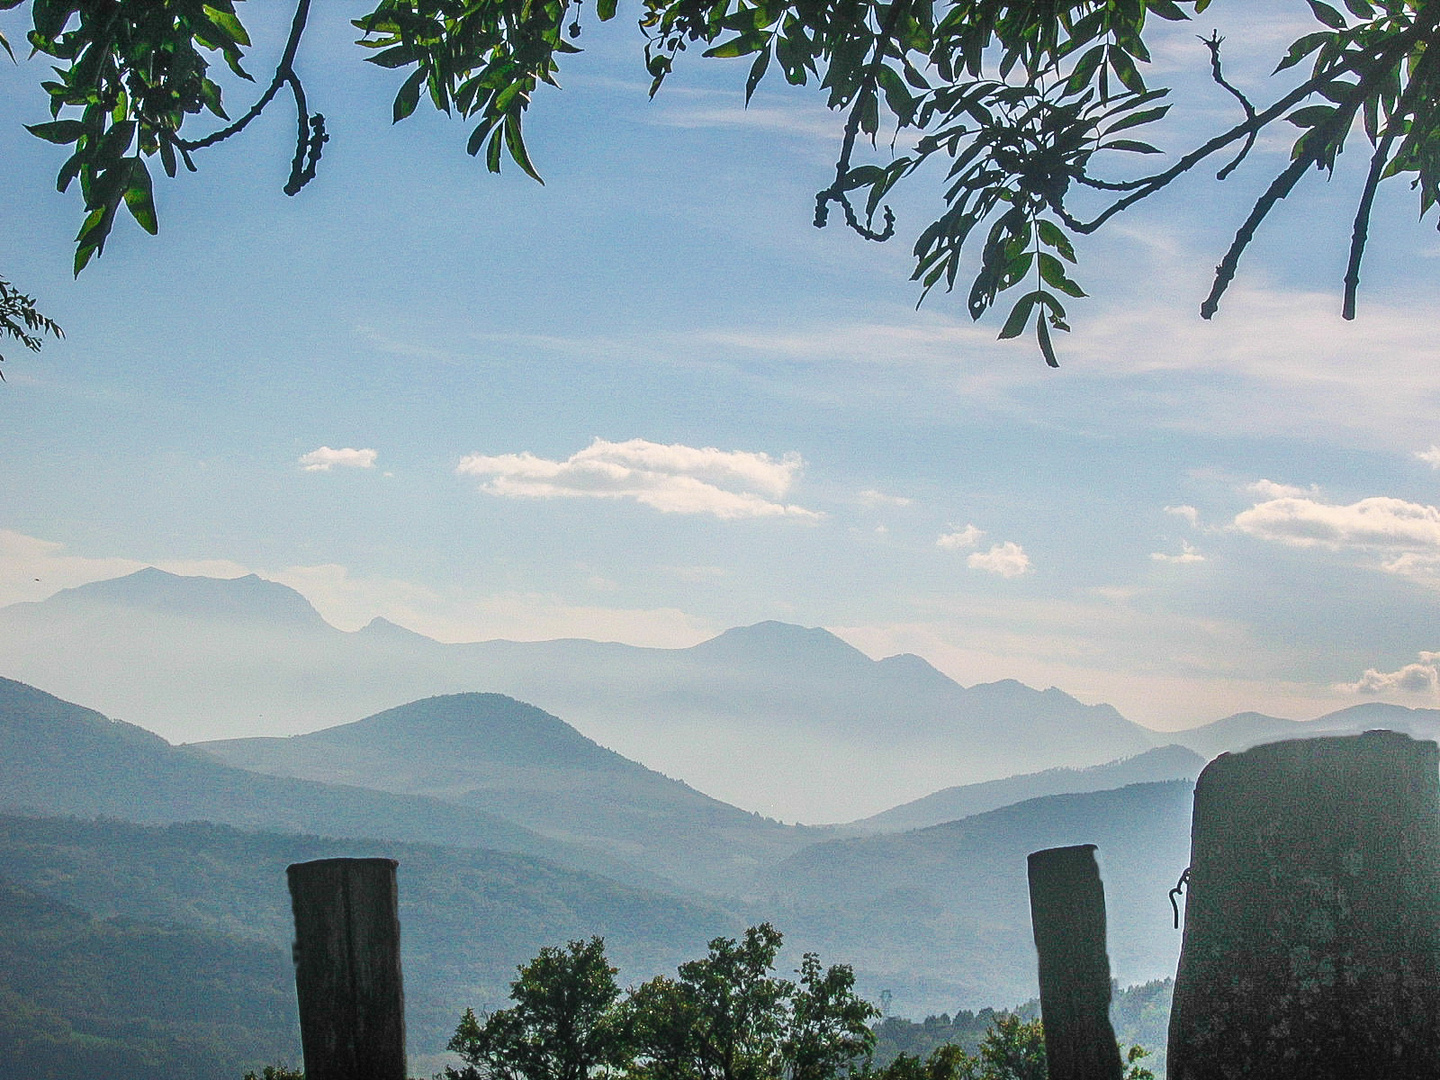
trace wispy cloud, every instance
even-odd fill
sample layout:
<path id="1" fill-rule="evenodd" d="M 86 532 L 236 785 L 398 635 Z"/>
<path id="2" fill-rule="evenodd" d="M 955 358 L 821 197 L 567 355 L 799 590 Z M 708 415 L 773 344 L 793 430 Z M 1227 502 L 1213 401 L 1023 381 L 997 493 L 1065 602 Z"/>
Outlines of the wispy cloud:
<path id="1" fill-rule="evenodd" d="M 869 506 L 888 506 L 903 507 L 911 505 L 913 500 L 907 497 L 888 494 L 875 489 L 867 489 L 859 492 L 858 497 L 862 504 Z"/>
<path id="2" fill-rule="evenodd" d="M 707 514 L 724 520 L 780 516 L 817 520 L 824 515 L 782 500 L 804 468 L 803 458 L 793 452 L 777 458 L 763 452 L 735 451 L 656 443 L 638 438 L 619 443 L 596 438 L 589 447 L 563 460 L 546 459 L 529 452 L 494 455 L 471 454 L 463 458 L 456 469 L 460 475 L 482 478 L 481 490 L 500 497 L 629 499 L 665 513 Z"/>
<path id="3" fill-rule="evenodd" d="M 1264 478 L 1247 484 L 1245 489 L 1248 493 L 1271 499 L 1311 496 L 1318 493 L 1318 488 L 1313 486 L 1308 489 L 1296 486 L 1275 482 Z"/>
<path id="4" fill-rule="evenodd" d="M 1182 505 L 1167 506 L 1163 507 L 1164 512 L 1180 517 L 1185 520 L 1194 528 L 1199 528 L 1199 512 L 1194 506 L 1182 504 Z"/>
<path id="5" fill-rule="evenodd" d="M 1440 445 L 1436 445 L 1432 444 L 1428 450 L 1415 452 L 1415 457 L 1428 464 L 1433 468 L 1440 469 Z"/>
<path id="6" fill-rule="evenodd" d="M 1201 562 L 1205 561 L 1205 556 L 1197 551 L 1189 542 L 1181 540 L 1182 551 L 1178 554 L 1169 554 L 1161 552 L 1151 552 L 1150 559 L 1159 562 L 1177 564 L 1185 564 Z"/>
<path id="7" fill-rule="evenodd" d="M 988 552 L 971 554 L 966 561 L 969 568 L 982 570 L 1006 578 L 1014 578 L 1029 572 L 1032 568 L 1029 558 L 1020 545 L 1009 541 L 991 547 Z"/>
<path id="8" fill-rule="evenodd" d="M 378 455 L 376 450 L 367 448 L 362 449 L 348 448 L 334 449 L 328 446 L 322 446 L 301 456 L 299 462 L 305 471 L 329 471 L 334 467 L 370 469 L 374 467 Z"/>
<path id="9" fill-rule="evenodd" d="M 961 550 L 973 547 L 978 543 L 984 532 L 972 524 L 968 524 L 961 528 L 951 527 L 951 531 L 941 535 L 935 542 L 937 547 L 946 550 Z"/>

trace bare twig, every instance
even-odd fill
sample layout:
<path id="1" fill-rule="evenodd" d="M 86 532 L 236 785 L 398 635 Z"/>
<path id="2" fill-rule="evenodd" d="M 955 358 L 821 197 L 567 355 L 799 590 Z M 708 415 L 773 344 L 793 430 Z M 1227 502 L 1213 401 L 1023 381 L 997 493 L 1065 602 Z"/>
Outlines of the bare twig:
<path id="1" fill-rule="evenodd" d="M 1215 30 L 1209 38 L 1199 38 L 1207 47 L 1211 56 L 1212 79 L 1240 102 L 1248 121 L 1255 121 L 1256 111 L 1246 96 L 1224 78 L 1220 58 L 1220 46 L 1224 39 Z M 1253 147 L 1258 136 L 1258 128 L 1252 127 L 1244 144 L 1236 157 L 1216 174 L 1216 179 L 1223 181 L 1242 163 Z"/>

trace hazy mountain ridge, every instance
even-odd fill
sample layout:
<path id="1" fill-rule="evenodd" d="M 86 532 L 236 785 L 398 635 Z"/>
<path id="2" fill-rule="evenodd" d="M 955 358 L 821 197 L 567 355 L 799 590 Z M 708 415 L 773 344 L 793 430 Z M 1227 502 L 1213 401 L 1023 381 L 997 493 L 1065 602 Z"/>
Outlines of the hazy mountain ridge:
<path id="1" fill-rule="evenodd" d="M 228 764 L 255 771 L 432 797 L 486 810 L 552 838 L 601 849 L 685 885 L 711 892 L 735 893 L 758 865 L 775 861 L 824 834 L 766 819 L 711 798 L 594 743 L 554 715 L 502 695 L 476 693 L 430 697 L 345 725 L 287 738 L 235 740 L 194 745 Z"/>
<path id="2" fill-rule="evenodd" d="M 970 785 L 959 786 L 943 790 L 842 827 L 847 832 L 894 832 L 925 828 L 1044 796 L 1107 790 L 1135 784 L 1180 779 L 1195 781 L 1208 759 L 1183 746 L 1172 744 L 1119 760 L 1081 769 L 1059 768 Z"/>
<path id="3" fill-rule="evenodd" d="M 380 621 L 351 634 L 327 625 L 298 593 L 254 577 L 222 581 L 148 571 L 67 591 L 43 602 L 0 608 L 0 636 L 7 642 L 6 673 L 185 739 L 317 730 L 433 694 L 473 691 L 504 693 L 563 717 L 595 741 L 728 802 L 794 820 L 844 820 L 952 785 L 1062 765 L 1097 764 L 1151 748 L 1154 737 L 1106 705 L 1086 706 L 1058 690 L 1036 691 L 1013 681 L 963 688 L 917 657 L 872 660 L 825 630 L 769 623 L 731 630 L 690 649 L 658 649 L 574 640 L 446 645 Z"/>
<path id="4" fill-rule="evenodd" d="M 807 944 L 828 954 L 844 948 L 857 969 L 895 991 L 895 1009 L 914 1015 L 1029 998 L 1037 991 L 1030 933 L 1026 857 L 1035 850 L 1073 844 L 1096 843 L 1106 895 L 1112 970 L 1123 985 L 1173 975 L 1180 943 L 1166 894 L 1188 863 L 1192 783 L 1179 780 L 1127 786 L 1116 790 L 1041 797 L 952 822 L 902 833 L 816 843 L 761 873 L 754 900 Z M 872 928 L 886 926 L 883 937 Z"/>
<path id="5" fill-rule="evenodd" d="M 855 964 L 863 992 L 896 991 L 896 1007 L 914 1014 L 1021 999 L 1033 994 L 1031 947 L 1023 911 L 1025 855 L 1043 846 L 1099 841 L 1106 867 L 1126 867 L 1128 859 L 1155 860 L 1157 835 L 1177 834 L 1181 864 L 1188 844 L 1188 787 L 1155 785 L 1179 793 L 1177 805 L 1158 808 L 1133 794 L 1143 788 L 1030 802 L 956 823 L 894 836 L 812 845 L 761 871 L 744 904 L 710 909 L 659 897 L 645 902 L 660 911 L 694 910 L 702 921 L 739 924 L 769 919 L 784 929 L 792 946 Z M 243 772 L 18 684 L 0 681 L 0 707 L 8 697 L 50 711 L 50 721 L 24 721 L 24 708 L 0 708 L 0 770 L 49 793 L 49 811 L 161 819 L 223 817 L 246 825 L 304 831 L 286 800 L 300 797 L 369 798 L 358 817 L 332 817 L 337 833 L 347 824 L 374 837 L 377 816 L 404 806 L 466 814 L 453 803 Z M 467 861 L 516 866 L 515 892 L 502 890 L 478 923 L 465 904 L 435 903 L 424 917 L 442 967 L 445 940 L 486 933 L 486 920 L 515 920 L 540 935 L 535 947 L 572 931 L 646 935 L 655 916 L 631 905 L 634 924 L 592 921 L 589 927 L 526 914 L 527 892 L 550 881 L 585 881 L 580 894 L 628 889 L 648 879 L 635 871 L 620 885 L 520 854 L 478 850 L 472 833 L 465 849 L 424 849 L 391 830 L 389 839 L 312 841 L 281 837 L 287 859 L 335 854 L 389 854 L 419 868 L 429 863 L 451 884 L 440 895 L 464 896 Z M 272 883 L 240 883 L 211 867 L 239 842 L 226 826 L 177 826 L 222 850 L 204 857 L 197 894 L 174 909 L 181 920 L 208 924 L 204 906 L 255 888 L 268 895 L 272 918 L 283 924 L 283 859 L 271 858 Z M 1121 978 L 1144 978 L 1174 961 L 1147 939 L 1114 949 Z M 515 702 L 481 698 L 541 721 L 559 741 L 624 771 L 635 769 L 566 730 L 561 722 Z M 60 844 L 32 863 L 35 884 L 75 881 Z M 155 843 L 148 854 L 108 860 L 125 873 L 111 886 L 144 892 Z M 395 724 L 395 714 L 357 727 L 363 736 Z M 546 853 L 595 858 L 575 845 L 558 845 Z M 1136 873 L 1126 868 L 1111 886 L 1123 892 Z M 1179 871 L 1163 856 L 1157 862 L 1161 879 Z M 100 905 L 103 893 L 60 897 Z M 327 735 L 330 740 L 356 737 L 355 729 Z M 556 886 L 559 896 L 575 895 L 576 886 Z M 141 912 L 154 919 L 168 910 L 162 906 Z M 519 836 L 552 843 L 513 825 Z M 10 804 L 33 805 L 6 791 Z M 438 1025 L 443 1009 L 437 1002 L 431 1023 Z M 0 850 L 12 868 L 23 861 Z M 726 815 L 761 821 L 726 807 Z M 222 927 L 252 933 L 251 924 Z M 55 736 L 80 730 L 85 739 Z M 657 777 L 673 791 L 686 789 Z"/>
<path id="6" fill-rule="evenodd" d="M 174 747 L 156 735 L 6 678 L 0 680 L 0 809 L 92 816 L 101 815 L 148 823 L 206 820 L 248 828 L 281 829 L 335 836 L 362 836 L 519 852 L 673 891 L 674 885 L 599 851 L 547 838 L 497 815 L 431 798 L 254 773 L 228 766 L 200 752 Z"/>
<path id="7" fill-rule="evenodd" d="M 1266 742 L 1331 735 L 1353 735 L 1377 728 L 1393 730 L 1423 739 L 1440 739 L 1440 710 L 1408 707 L 1382 702 L 1365 702 L 1344 708 L 1309 721 L 1288 720 L 1254 712 L 1239 713 L 1199 727 L 1168 733 L 1167 738 L 1193 749 L 1208 759 L 1224 752 L 1238 751 Z"/>

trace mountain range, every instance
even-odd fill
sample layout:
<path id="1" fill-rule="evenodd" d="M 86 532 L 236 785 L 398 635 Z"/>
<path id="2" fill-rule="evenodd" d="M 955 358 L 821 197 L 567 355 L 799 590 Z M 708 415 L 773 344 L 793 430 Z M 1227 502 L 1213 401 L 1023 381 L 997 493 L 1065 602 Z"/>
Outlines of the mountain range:
<path id="1" fill-rule="evenodd" d="M 913 1014 L 1023 999 L 1034 993 L 1024 909 L 1010 902 L 1023 893 L 1025 855 L 1038 847 L 1102 836 L 1116 896 L 1153 892 L 1151 877 L 1176 874 L 1169 836 L 1185 837 L 1186 782 L 1161 783 L 1170 801 L 1145 798 L 1146 786 L 1036 800 L 920 832 L 831 841 L 835 833 L 780 824 L 717 802 L 597 746 L 554 717 L 507 698 L 480 694 L 429 699 L 316 735 L 285 739 L 315 760 L 328 752 L 347 785 L 251 772 L 11 680 L 0 683 L 0 808 L 12 814 L 0 832 L 0 862 L 19 883 L 96 916 L 180 919 L 208 930 L 256 935 L 273 942 L 284 929 L 284 862 L 328 854 L 386 854 L 402 860 L 402 882 L 429 880 L 418 933 L 431 959 L 417 964 L 414 1001 L 431 1001 L 423 1028 L 438 1039 L 444 1019 L 497 987 L 528 949 L 577 933 L 602 932 L 647 975 L 663 969 L 657 928 L 667 925 L 699 955 L 708 936 L 767 919 L 782 927 L 794 948 L 853 963 L 865 993 L 892 990 L 897 1006 Z M 1148 979 L 1173 968 L 1173 948 L 1141 935 L 1127 951 L 1121 978 Z M 388 746 L 397 753 L 394 775 L 415 794 L 358 787 Z M 680 881 L 701 859 L 677 855 L 687 845 L 709 853 L 731 871 L 702 881 Z M 635 866 L 645 828 L 661 831 L 668 812 L 676 822 L 674 838 L 646 848 L 649 867 Z M 264 740 L 219 747 L 233 755 L 276 750 Z M 499 867 L 504 885 L 481 900 L 473 890 Z M 549 785 L 553 800 L 516 797 L 531 782 Z M 599 916 L 619 891 L 626 916 Z M 194 882 L 175 869 L 177 837 Z M 502 809 L 526 816 L 528 825 L 503 816 Z M 56 822 L 55 814 L 100 820 Z M 472 963 L 449 963 L 447 949 Z M 1131 860 L 1121 849 L 1148 853 Z"/>
<path id="2" fill-rule="evenodd" d="M 432 697 L 390 709 L 357 722 L 286 738 L 256 738 L 194 744 L 194 748 L 244 770 L 436 799 L 501 817 L 559 842 L 597 849 L 691 888 L 711 893 L 733 893 L 761 865 L 772 863 L 827 834 L 822 830 L 787 825 L 721 802 L 598 745 L 555 716 L 503 695 L 472 693 Z"/>
<path id="3" fill-rule="evenodd" d="M 1007 681 L 964 688 L 914 655 L 873 660 L 826 631 L 770 622 L 732 630 L 690 649 L 646 649 L 588 641 L 440 643 L 379 620 L 353 634 L 332 627 L 294 590 L 259 579 L 183 578 L 151 570 L 0 610 L 5 670 L 138 721 L 119 721 L 10 677 L 0 681 L 0 1065 L 68 1080 L 109 1071 L 159 1080 L 207 1080 L 294 1043 L 282 951 L 290 938 L 283 870 L 288 862 L 340 854 L 399 858 L 408 1006 L 415 1052 L 438 1052 L 463 1008 L 500 1005 L 515 966 L 544 945 L 602 933 L 626 979 L 643 979 L 703 953 L 707 939 L 768 919 L 785 931 L 791 967 L 803 949 L 855 967 L 860 992 L 908 1015 L 1017 1003 L 1035 994 L 1024 857 L 1042 847 L 1095 842 L 1106 886 L 1114 975 L 1128 983 L 1172 974 L 1179 942 L 1165 895 L 1188 860 L 1191 783 L 1208 756 L 1273 739 L 1389 727 L 1429 739 L 1440 733 L 1440 712 L 1368 703 L 1303 723 L 1250 713 L 1163 736 L 1128 722 L 1112 708 Z M 230 1021 L 184 1005 L 222 982 Z M 757 812 L 758 807 L 789 817 L 846 824 L 800 827 Z M 137 979 L 155 984 L 147 1001 L 135 999 Z"/>
<path id="4" fill-rule="evenodd" d="M 151 569 L 61 592 L 46 600 L 0 608 L 5 674 L 131 720 L 180 742 L 315 732 L 428 696 L 466 692 L 503 693 L 562 717 L 591 740 L 726 802 L 791 821 L 836 822 L 865 817 L 946 788 L 1052 769 L 1094 766 L 1175 742 L 1209 756 L 1296 728 L 1293 722 L 1248 713 L 1187 732 L 1161 734 L 1131 723 L 1108 705 L 1085 705 L 1057 688 L 1037 690 L 1010 680 L 964 687 L 912 654 L 873 660 L 825 630 L 771 622 L 730 630 L 689 649 L 657 649 L 587 641 L 441 643 L 379 619 L 353 634 L 331 627 L 298 592 L 253 576 L 229 580 L 180 576 Z M 1323 719 L 1342 730 L 1371 725 L 1376 709 L 1386 711 L 1384 723 L 1420 733 L 1440 729 L 1440 712 L 1368 705 Z"/>

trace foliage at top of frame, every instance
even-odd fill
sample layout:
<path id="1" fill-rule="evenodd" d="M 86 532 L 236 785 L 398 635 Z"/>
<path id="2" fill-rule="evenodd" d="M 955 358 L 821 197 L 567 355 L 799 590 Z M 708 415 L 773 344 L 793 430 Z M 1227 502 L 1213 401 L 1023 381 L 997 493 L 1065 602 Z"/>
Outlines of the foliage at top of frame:
<path id="1" fill-rule="evenodd" d="M 1127 175 L 1126 162 L 1163 156 L 1153 133 L 1169 109 L 1169 90 L 1146 83 L 1147 36 L 1157 21 L 1182 22 L 1205 10 L 1210 0 L 643 0 L 639 17 L 652 93 L 659 91 L 681 54 L 694 47 L 706 57 L 750 59 L 745 98 L 773 71 L 795 86 L 816 83 L 846 121 L 832 182 L 817 195 L 816 225 L 824 225 L 837 204 L 847 225 L 869 240 L 886 240 L 896 231 L 886 198 L 934 159 L 942 165 L 944 212 L 917 232 L 913 276 L 924 296 L 965 286 L 966 310 L 978 320 L 1005 297 L 1009 305 L 999 337 L 1032 332 L 1047 363 L 1058 364 L 1052 334 L 1069 329 L 1066 305 L 1087 295 L 1077 279 L 1077 240 L 1218 154 L 1231 154 L 1220 180 L 1241 164 L 1260 131 L 1277 124 L 1295 128 L 1289 161 L 1255 203 L 1221 261 L 1200 314 L 1213 316 L 1243 254 L 1271 209 L 1312 169 L 1331 172 L 1348 139 L 1361 130 L 1372 152 L 1352 231 L 1342 312 L 1352 318 L 1375 191 L 1385 178 L 1409 177 L 1423 216 L 1440 200 L 1440 77 L 1434 48 L 1440 5 L 1428 0 L 1307 0 L 1316 28 L 1290 43 L 1275 72 L 1308 65 L 1308 75 L 1268 103 L 1256 105 L 1224 78 L 1219 36 L 1206 38 L 1212 76 L 1238 102 L 1236 123 L 1149 174 Z M 217 57 L 239 76 L 250 40 L 231 0 L 169 0 L 164 4 L 99 0 L 30 0 L 32 49 L 58 61 L 46 83 L 52 120 L 29 127 L 40 138 L 72 148 L 56 179 L 62 191 L 78 180 L 86 214 L 76 239 L 76 273 L 101 252 L 121 204 L 147 232 L 158 229 L 148 159 L 158 156 L 167 174 L 195 166 L 192 153 L 238 133 L 287 86 L 296 104 L 296 151 L 286 192 L 294 194 L 313 176 L 326 137 L 323 115 L 311 113 L 293 63 L 309 14 L 309 0 L 298 0 L 289 39 L 269 86 L 244 116 L 197 139 L 180 134 L 202 114 L 230 120 L 206 65 Z M 371 64 L 404 73 L 391 110 L 396 122 L 412 114 L 423 100 L 474 122 L 466 148 L 498 173 L 506 157 L 539 181 L 525 142 L 523 116 L 541 84 L 556 86 L 561 58 L 579 52 L 582 0 L 383 0 L 354 22 Z M 881 133 L 914 132 L 903 152 L 878 153 Z M 595 0 L 595 17 L 614 19 L 617 0 Z M 26 0 L 0 0 L 0 10 L 19 8 Z"/>

